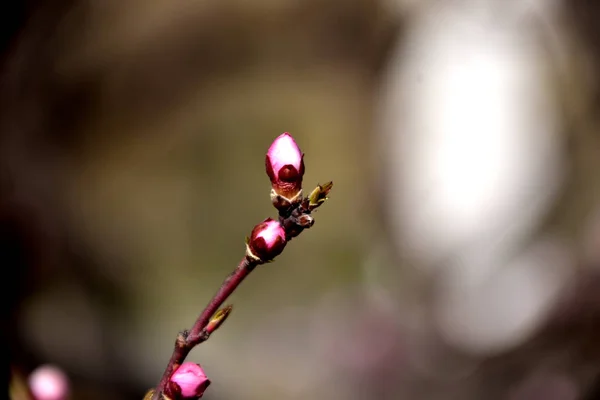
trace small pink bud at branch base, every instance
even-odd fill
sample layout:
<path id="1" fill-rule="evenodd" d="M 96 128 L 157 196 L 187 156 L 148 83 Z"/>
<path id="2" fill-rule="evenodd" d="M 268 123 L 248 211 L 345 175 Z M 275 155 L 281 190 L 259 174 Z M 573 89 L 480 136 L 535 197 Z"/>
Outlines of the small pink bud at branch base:
<path id="1" fill-rule="evenodd" d="M 285 231 L 279 222 L 267 217 L 265 221 L 255 226 L 248 241 L 247 248 L 248 256 L 261 261 L 264 262 L 270 261 L 281 253 L 285 247 L 286 243 L 286 238 Z"/>
<path id="2" fill-rule="evenodd" d="M 302 182 L 305 166 L 304 168 L 303 154 L 293 138 L 289 133 L 285 132 L 275 139 L 268 150 L 265 160 L 266 171 L 270 179 L 274 192 L 278 195 L 291 201 L 297 198 L 302 188 Z"/>
<path id="3" fill-rule="evenodd" d="M 184 362 L 173 374 L 170 379 L 169 386 L 169 391 L 168 395 L 173 399 L 197 399 L 201 398 L 204 392 L 211 382 L 207 377 L 204 371 L 200 365 L 190 362 Z"/>
<path id="4" fill-rule="evenodd" d="M 67 376 L 60 368 L 50 365 L 43 365 L 34 370 L 29 377 L 29 386 L 35 400 L 64 400 L 68 397 L 69 389 L 69 385 Z"/>
<path id="5" fill-rule="evenodd" d="M 222 325 L 231 313 L 233 306 L 229 305 L 219 310 L 211 319 L 205 328 L 206 332 L 210 335 Z"/>

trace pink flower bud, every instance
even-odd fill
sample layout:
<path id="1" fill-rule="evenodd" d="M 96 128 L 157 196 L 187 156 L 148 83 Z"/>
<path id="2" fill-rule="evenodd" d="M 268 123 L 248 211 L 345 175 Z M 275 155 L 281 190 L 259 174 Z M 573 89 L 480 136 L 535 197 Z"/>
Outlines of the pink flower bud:
<path id="1" fill-rule="evenodd" d="M 57 367 L 50 365 L 43 365 L 34 370 L 29 377 L 29 387 L 33 396 L 37 400 L 64 400 L 67 398 L 69 390 L 69 385 L 67 376 L 62 370 Z"/>
<path id="2" fill-rule="evenodd" d="M 200 365 L 190 362 L 184 362 L 172 375 L 166 390 L 169 397 L 175 399 L 198 399 L 202 397 L 204 392 L 211 382 L 208 378 Z"/>
<path id="3" fill-rule="evenodd" d="M 255 226 L 251 234 L 248 244 L 248 250 L 250 255 L 263 261 L 270 261 L 282 252 L 286 244 L 286 240 L 285 231 L 278 221 L 276 221 L 268 217 L 265 221 Z"/>
<path id="4" fill-rule="evenodd" d="M 303 154 L 293 138 L 289 133 L 285 132 L 275 139 L 268 150 L 265 161 L 266 167 L 266 171 L 271 181 L 273 190 L 279 195 L 289 200 L 293 200 L 300 193 L 302 186 L 302 180 L 304 173 L 304 169 Z"/>

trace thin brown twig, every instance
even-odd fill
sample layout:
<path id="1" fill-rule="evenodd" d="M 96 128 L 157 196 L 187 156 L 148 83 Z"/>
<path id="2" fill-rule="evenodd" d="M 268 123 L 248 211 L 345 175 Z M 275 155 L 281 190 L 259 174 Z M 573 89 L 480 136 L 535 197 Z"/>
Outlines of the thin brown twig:
<path id="1" fill-rule="evenodd" d="M 247 254 L 241 261 L 236 268 L 224 281 L 219 289 L 204 309 L 189 331 L 180 332 L 177 337 L 172 355 L 161 379 L 155 390 L 146 396 L 154 400 L 160 400 L 167 387 L 170 378 L 173 373 L 185 360 L 187 356 L 194 347 L 208 339 L 210 333 L 205 329 L 213 316 L 219 308 L 256 266 L 266 262 Z M 314 221 L 310 213 L 323 203 L 332 186 L 331 181 L 323 186 L 319 185 L 309 196 L 296 204 L 292 208 L 280 213 L 279 221 L 285 232 L 286 240 L 289 241 L 300 234 L 303 230 L 312 226 Z"/>
<path id="2" fill-rule="evenodd" d="M 211 317 L 216 313 L 218 309 L 255 267 L 258 263 L 258 261 L 245 256 L 234 271 L 226 278 L 217 292 L 212 298 L 189 331 L 180 332 L 177 337 L 172 355 L 158 386 L 155 391 L 153 396 L 153 400 L 159 400 L 161 395 L 165 389 L 170 377 L 177 367 L 183 363 L 189 353 L 194 347 L 207 339 L 208 335 L 204 335 L 204 331 L 209 322 Z"/>

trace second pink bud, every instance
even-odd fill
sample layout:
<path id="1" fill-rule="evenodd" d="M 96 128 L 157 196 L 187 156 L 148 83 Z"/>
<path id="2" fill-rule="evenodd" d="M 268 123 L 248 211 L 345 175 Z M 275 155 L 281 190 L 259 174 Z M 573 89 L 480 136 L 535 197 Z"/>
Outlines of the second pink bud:
<path id="1" fill-rule="evenodd" d="M 267 219 L 254 227 L 248 242 L 248 250 L 250 255 L 263 261 L 270 261 L 281 253 L 285 247 L 286 243 L 286 237 L 284 228 L 280 224 L 279 222 L 267 217 Z"/>
<path id="2" fill-rule="evenodd" d="M 204 392 L 211 382 L 207 377 L 202 367 L 198 364 L 190 362 L 185 362 L 178 367 L 171 377 L 167 389 L 167 393 L 170 398 L 181 400 L 194 399 L 198 399 L 202 397 Z"/>

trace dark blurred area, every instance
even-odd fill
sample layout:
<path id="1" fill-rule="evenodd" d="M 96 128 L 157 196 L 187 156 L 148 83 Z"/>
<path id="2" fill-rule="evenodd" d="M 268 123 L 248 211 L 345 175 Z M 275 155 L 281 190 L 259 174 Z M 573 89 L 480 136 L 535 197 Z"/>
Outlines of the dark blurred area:
<path id="1" fill-rule="evenodd" d="M 591 0 L 457 0 L 444 2 L 429 0 L 143 1 L 14 1 L 2 11 L 0 84 L 0 252 L 7 303 L 3 332 L 9 358 L 8 377 L 12 399 L 31 399 L 25 389 L 28 375 L 41 365 L 56 365 L 68 376 L 71 399 L 138 399 L 161 378 L 177 332 L 189 326 L 244 252 L 244 239 L 256 223 L 273 214 L 263 156 L 274 137 L 287 130 L 293 134 L 305 155 L 307 189 L 331 179 L 335 184 L 330 200 L 316 216 L 316 225 L 291 243 L 275 263 L 261 266 L 231 298 L 236 310 L 221 330 L 192 353 L 190 359 L 202 364 L 212 380 L 206 399 L 600 399 L 600 136 L 600 4 Z"/>

